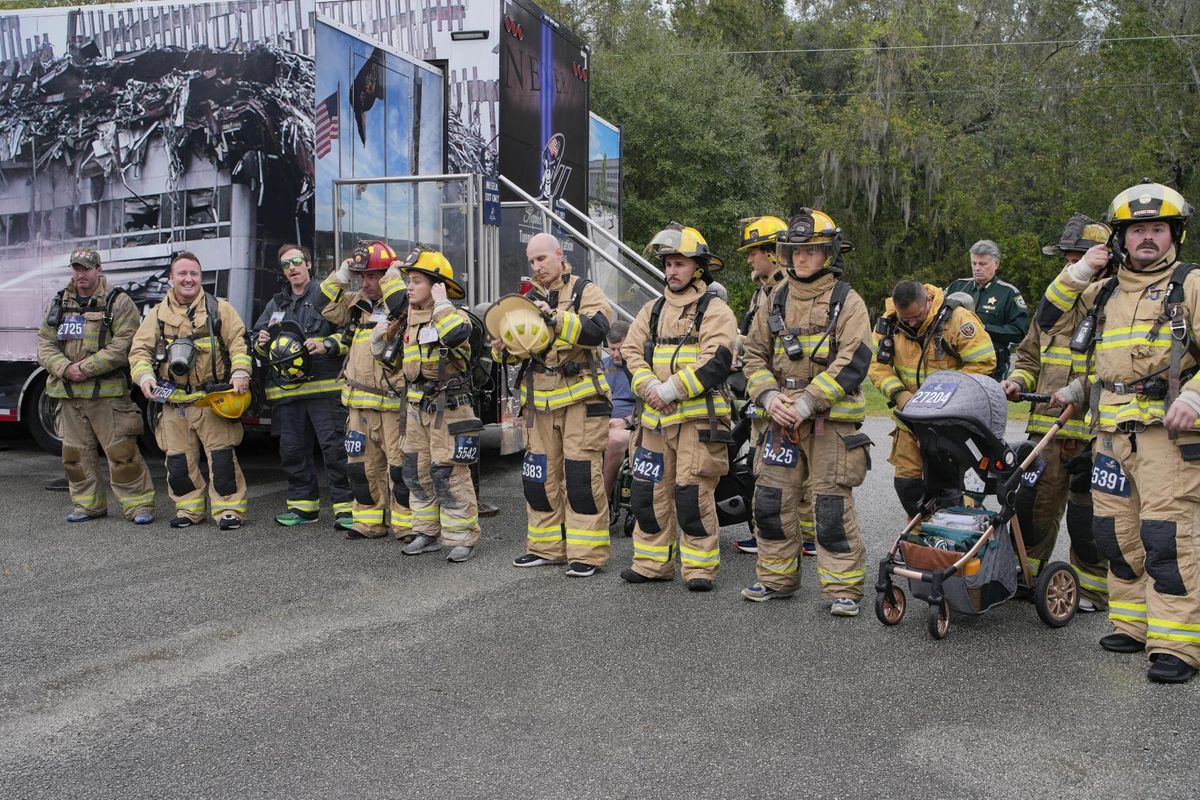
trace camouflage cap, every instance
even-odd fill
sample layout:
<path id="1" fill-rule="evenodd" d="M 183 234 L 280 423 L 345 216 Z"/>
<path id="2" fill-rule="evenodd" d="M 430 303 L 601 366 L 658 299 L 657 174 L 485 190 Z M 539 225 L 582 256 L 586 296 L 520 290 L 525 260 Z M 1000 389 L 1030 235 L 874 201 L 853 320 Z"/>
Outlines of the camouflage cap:
<path id="1" fill-rule="evenodd" d="M 72 252 L 70 259 L 70 265 L 74 265 L 78 264 L 89 269 L 94 269 L 101 266 L 101 260 L 100 255 L 95 248 L 86 247 L 84 248 L 79 248 Z"/>

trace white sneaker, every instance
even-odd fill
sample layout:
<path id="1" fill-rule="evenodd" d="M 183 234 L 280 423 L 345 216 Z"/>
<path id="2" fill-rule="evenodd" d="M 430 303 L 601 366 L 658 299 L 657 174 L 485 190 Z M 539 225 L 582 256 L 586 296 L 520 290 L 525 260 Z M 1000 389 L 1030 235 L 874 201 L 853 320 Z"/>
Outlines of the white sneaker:
<path id="1" fill-rule="evenodd" d="M 415 555 L 437 551 L 441 549 L 441 543 L 437 538 L 423 534 L 418 534 L 400 551 L 405 555 Z"/>
<path id="2" fill-rule="evenodd" d="M 847 598 L 837 598 L 830 604 L 830 615 L 839 616 L 853 617 L 859 615 L 859 604 L 854 600 Z"/>
<path id="3" fill-rule="evenodd" d="M 1081 596 L 1079 600 L 1077 612 L 1082 613 L 1096 613 L 1098 610 L 1094 602 L 1085 597 Z"/>
<path id="4" fill-rule="evenodd" d="M 470 559 L 473 555 L 475 547 L 471 546 L 455 546 L 449 552 L 446 561 L 458 563 L 464 562 Z"/>

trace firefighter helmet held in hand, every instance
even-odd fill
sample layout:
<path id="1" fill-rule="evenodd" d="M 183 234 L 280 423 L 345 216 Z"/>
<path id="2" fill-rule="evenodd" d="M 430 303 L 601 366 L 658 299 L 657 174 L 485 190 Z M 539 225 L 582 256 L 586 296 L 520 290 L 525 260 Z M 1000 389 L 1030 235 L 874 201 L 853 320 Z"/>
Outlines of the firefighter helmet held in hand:
<path id="1" fill-rule="evenodd" d="M 1095 245 L 1107 243 L 1111 235 L 1111 229 L 1107 226 L 1079 213 L 1075 213 L 1065 225 L 1057 243 L 1043 247 L 1042 252 L 1049 256 L 1056 256 L 1068 252 L 1085 252 Z"/>
<path id="2" fill-rule="evenodd" d="M 788 224 L 778 217 L 769 215 L 743 219 L 740 244 L 737 252 L 744 252 L 756 247 L 767 247 L 774 253 L 777 235 L 788 230 Z"/>
<path id="3" fill-rule="evenodd" d="M 199 407 L 211 407 L 216 414 L 227 419 L 234 420 L 240 419 L 250 407 L 252 397 L 250 392 L 237 393 L 229 384 L 222 384 L 223 388 L 216 387 L 202 398 L 196 401 L 195 405 Z"/>
<path id="4" fill-rule="evenodd" d="M 267 365 L 276 380 L 283 383 L 297 383 L 305 379 L 311 366 L 311 356 L 305 345 L 305 335 L 297 322 L 290 320 L 285 320 L 278 324 L 277 329 L 271 331 L 272 335 L 267 348 Z"/>
<path id="5" fill-rule="evenodd" d="M 385 270 L 398 260 L 396 253 L 389 245 L 382 241 L 376 240 L 360 240 L 356 245 L 353 252 L 353 259 L 349 269 L 355 272 L 380 271 Z"/>
<path id="6" fill-rule="evenodd" d="M 1145 221 L 1164 221 L 1169 223 L 1173 240 L 1177 246 L 1183 242 L 1185 235 L 1185 228 L 1193 209 L 1180 193 L 1170 187 L 1144 179 L 1142 183 L 1128 188 L 1116 196 L 1111 203 L 1105 216 L 1105 222 L 1111 224 L 1119 237 L 1127 225 Z"/>
<path id="7" fill-rule="evenodd" d="M 452 299 L 462 299 L 465 295 L 463 288 L 454 278 L 453 269 L 450 263 L 442 252 L 418 244 L 408 255 L 398 269 L 406 274 L 414 272 L 424 274 L 436 283 L 444 283 L 447 288 L 447 296 Z"/>
<path id="8" fill-rule="evenodd" d="M 779 234 L 776 244 L 776 259 L 791 272 L 792 268 L 792 253 L 795 248 L 817 245 L 824 245 L 827 253 L 823 268 L 841 275 L 843 262 L 842 254 L 852 249 L 852 245 L 844 240 L 842 231 L 828 214 L 818 210 L 809 208 L 802 208 L 791 218 L 786 231 Z"/>
<path id="9" fill-rule="evenodd" d="M 488 309 L 484 316 L 484 323 L 490 337 L 512 356 L 521 359 L 544 354 L 553 343 L 554 335 L 538 307 L 530 299 L 518 294 L 510 294 L 502 297 Z"/>

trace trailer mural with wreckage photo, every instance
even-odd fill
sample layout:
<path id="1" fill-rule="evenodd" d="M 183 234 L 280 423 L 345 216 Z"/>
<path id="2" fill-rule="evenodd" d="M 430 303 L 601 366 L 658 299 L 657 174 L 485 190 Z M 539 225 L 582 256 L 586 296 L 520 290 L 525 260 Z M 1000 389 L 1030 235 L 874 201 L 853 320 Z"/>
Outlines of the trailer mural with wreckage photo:
<path id="1" fill-rule="evenodd" d="M 99 249 L 108 283 L 125 288 L 144 310 L 159 301 L 167 290 L 166 271 L 172 254 L 187 248 L 203 261 L 205 289 L 229 299 L 246 320 L 279 288 L 279 274 L 272 264 L 278 246 L 291 240 L 311 244 L 313 225 L 313 59 L 311 3 L 256 2 L 105 6 L 25 10 L 0 14 L 0 100 L 6 107 L 0 129 L 0 421 L 24 421 L 42 447 L 57 449 L 53 403 L 41 393 L 46 379 L 36 361 L 36 335 L 45 309 L 69 278 L 68 253 L 82 245 Z"/>

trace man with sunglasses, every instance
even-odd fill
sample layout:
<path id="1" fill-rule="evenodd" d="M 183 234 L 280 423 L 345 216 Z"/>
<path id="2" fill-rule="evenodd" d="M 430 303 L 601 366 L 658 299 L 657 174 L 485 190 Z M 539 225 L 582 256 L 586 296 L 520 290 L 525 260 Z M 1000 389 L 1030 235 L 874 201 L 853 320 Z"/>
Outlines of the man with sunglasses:
<path id="1" fill-rule="evenodd" d="M 320 501 L 313 444 L 320 445 L 337 529 L 349 530 L 352 526 L 352 496 L 347 476 L 346 455 L 343 443 L 347 409 L 340 403 L 340 386 L 336 379 L 342 363 L 335 343 L 325 344 L 338 328 L 321 314 L 330 299 L 313 279 L 308 249 L 296 244 L 284 244 L 278 251 L 279 265 L 287 285 L 272 298 L 254 325 L 252 337 L 256 359 L 265 367 L 265 396 L 272 404 L 271 415 L 278 429 L 280 461 L 288 479 L 287 510 L 274 518 L 278 524 L 290 527 L 318 522 Z"/>

